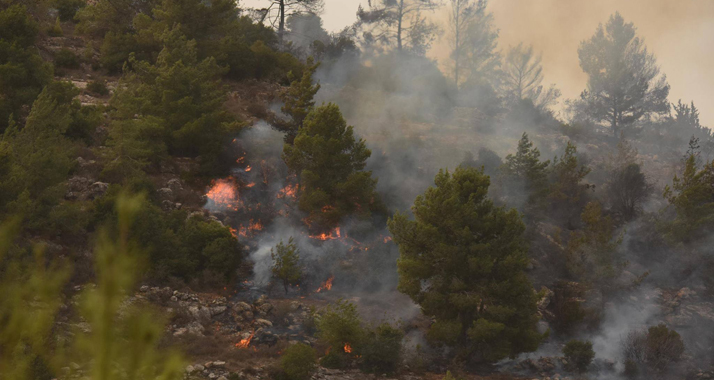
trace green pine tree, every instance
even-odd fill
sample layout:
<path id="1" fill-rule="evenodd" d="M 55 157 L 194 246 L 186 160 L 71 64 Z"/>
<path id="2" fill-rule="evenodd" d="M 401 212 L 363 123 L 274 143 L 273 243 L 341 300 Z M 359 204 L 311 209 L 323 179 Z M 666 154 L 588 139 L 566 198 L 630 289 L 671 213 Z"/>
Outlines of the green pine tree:
<path id="1" fill-rule="evenodd" d="M 427 335 L 433 341 L 456 347 L 461 358 L 472 357 L 479 361 L 491 362 L 535 350 L 544 336 L 537 332 L 536 295 L 525 272 L 528 261 L 523 235 L 525 227 L 517 211 L 495 206 L 487 196 L 490 179 L 479 170 L 459 167 L 452 173 L 441 170 L 435 179 L 436 187 L 432 187 L 417 198 L 412 209 L 415 219 L 410 221 L 406 214 L 397 213 L 388 223 L 389 229 L 400 250 L 398 289 L 420 305 L 425 315 L 434 317 L 436 321 Z"/>
<path id="2" fill-rule="evenodd" d="M 271 256 L 273 263 L 271 270 L 274 277 L 282 282 L 286 295 L 288 292 L 289 286 L 298 282 L 299 282 L 302 277 L 302 270 L 300 266 L 300 259 L 299 250 L 294 242 L 294 240 L 291 236 L 286 246 L 281 239 L 281 241 L 275 248 L 271 249 Z"/>

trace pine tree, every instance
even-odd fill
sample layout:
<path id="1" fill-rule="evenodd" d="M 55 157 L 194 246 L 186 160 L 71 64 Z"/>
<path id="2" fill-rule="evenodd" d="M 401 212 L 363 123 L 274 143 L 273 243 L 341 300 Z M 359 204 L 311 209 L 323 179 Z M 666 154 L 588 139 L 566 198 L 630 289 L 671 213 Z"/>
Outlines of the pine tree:
<path id="1" fill-rule="evenodd" d="M 271 270 L 274 277 L 282 282 L 286 295 L 288 292 L 289 286 L 298 283 L 302 277 L 302 270 L 300 266 L 300 258 L 299 251 L 292 237 L 290 237 L 287 245 L 281 241 L 275 248 L 271 249 L 271 256 L 273 263 Z"/>
<path id="2" fill-rule="evenodd" d="M 288 77 L 291 83 L 290 86 L 283 95 L 284 106 L 280 109 L 286 114 L 290 116 L 292 120 L 283 125 L 278 125 L 286 134 L 285 138 L 286 142 L 291 143 L 293 142 L 306 117 L 315 105 L 314 97 L 320 88 L 320 83 L 313 84 L 313 76 L 319 65 L 310 57 L 307 62 L 306 68 L 302 76 L 298 81 L 292 72 L 288 73 Z"/>
<path id="3" fill-rule="evenodd" d="M 642 40 L 636 36 L 636 29 L 632 23 L 627 23 L 619 13 L 614 13 L 604 27 L 601 23 L 594 36 L 582 42 L 578 51 L 581 67 L 588 76 L 587 89 L 581 96 L 585 112 L 590 119 L 605 126 L 609 127 L 614 137 L 619 138 L 622 132 L 631 133 L 635 123 L 647 115 L 665 115 L 669 110 L 668 96 L 669 88 L 665 75 L 661 75 L 654 56 L 648 52 Z"/>
<path id="4" fill-rule="evenodd" d="M 577 147 L 569 141 L 566 146 L 565 151 L 560 157 L 555 157 L 550 175 L 551 179 L 550 192 L 549 196 L 552 208 L 556 215 L 562 219 L 568 228 L 572 229 L 577 223 L 578 216 L 585 205 L 588 201 L 588 190 L 594 188 L 594 185 L 583 182 L 585 177 L 590 173 L 591 169 L 584 165 L 580 164 L 577 154 Z"/>
<path id="5" fill-rule="evenodd" d="M 427 336 L 433 341 L 456 347 L 460 355 L 482 361 L 492 362 L 536 349 L 543 336 L 536 331 L 536 294 L 525 273 L 528 260 L 523 235 L 525 227 L 517 211 L 495 206 L 487 196 L 490 180 L 481 171 L 469 168 L 457 168 L 453 174 L 441 170 L 435 179 L 435 185 L 417 198 L 412 209 L 415 220 L 409 220 L 406 214 L 397 213 L 388 223 L 389 229 L 400 251 L 398 262 L 399 278 L 398 289 L 407 295 L 422 308 L 424 314 L 436 319 Z"/>
<path id="6" fill-rule="evenodd" d="M 284 144 L 283 158 L 291 172 L 299 174 L 300 184 L 299 209 L 309 214 L 309 220 L 313 223 L 316 230 L 328 230 L 336 227 L 343 217 L 353 213 L 366 218 L 373 211 L 381 210 L 381 203 L 375 191 L 377 180 L 372 178 L 371 172 L 363 170 L 371 153 L 362 139 L 357 140 L 354 136 L 353 127 L 347 125 L 337 105 L 330 103 L 313 109 L 307 116 L 296 137 L 293 145 Z"/>

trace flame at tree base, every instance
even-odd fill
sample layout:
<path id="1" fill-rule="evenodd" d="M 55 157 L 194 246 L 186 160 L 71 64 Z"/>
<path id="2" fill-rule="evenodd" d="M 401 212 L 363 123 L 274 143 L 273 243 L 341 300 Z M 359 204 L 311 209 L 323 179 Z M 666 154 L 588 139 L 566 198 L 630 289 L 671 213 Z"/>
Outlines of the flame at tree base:
<path id="1" fill-rule="evenodd" d="M 334 276 L 333 274 L 329 279 L 322 283 L 320 287 L 316 290 L 316 293 L 319 293 L 324 290 L 326 291 L 331 290 L 333 284 Z"/>
<path id="2" fill-rule="evenodd" d="M 243 339 L 238 343 L 235 344 L 235 347 L 239 348 L 244 349 L 249 347 L 251 341 L 255 334 L 255 329 L 248 338 Z"/>

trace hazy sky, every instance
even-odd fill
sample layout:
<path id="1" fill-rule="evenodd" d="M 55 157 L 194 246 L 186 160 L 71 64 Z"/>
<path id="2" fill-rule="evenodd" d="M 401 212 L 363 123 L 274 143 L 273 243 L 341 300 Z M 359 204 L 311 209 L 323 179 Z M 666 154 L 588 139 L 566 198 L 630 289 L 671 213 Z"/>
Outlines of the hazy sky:
<path id="1" fill-rule="evenodd" d="M 619 11 L 628 22 L 634 22 L 639 36 L 644 38 L 648 49 L 656 55 L 662 71 L 666 74 L 671 87 L 670 100 L 694 101 L 700 111 L 703 124 L 714 127 L 714 110 L 710 106 L 714 101 L 714 0 L 490 0 L 489 8 L 494 14 L 496 26 L 500 29 L 499 49 L 522 42 L 533 45 L 543 56 L 545 83 L 554 83 L 562 90 L 564 98 L 575 98 L 585 88 L 586 78 L 578 64 L 577 49 L 580 42 L 594 33 L 598 23 L 604 23 L 613 12 Z M 357 8 L 360 3 L 367 5 L 367 0 L 325 0 L 324 27 L 330 31 L 336 31 L 354 22 Z M 444 41 L 435 44 L 430 56 L 440 59 L 448 55 L 448 44 Z M 242 5 L 266 4 L 269 0 L 245 0 Z M 435 20 L 445 20 L 445 8 L 433 16 Z"/>

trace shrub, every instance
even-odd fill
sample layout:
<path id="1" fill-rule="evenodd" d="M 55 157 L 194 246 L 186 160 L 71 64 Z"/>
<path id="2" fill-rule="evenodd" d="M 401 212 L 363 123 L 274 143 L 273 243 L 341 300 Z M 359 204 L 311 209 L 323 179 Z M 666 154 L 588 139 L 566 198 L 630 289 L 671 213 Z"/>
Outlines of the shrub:
<path id="1" fill-rule="evenodd" d="M 74 17 L 78 10 L 87 5 L 85 0 L 53 0 L 53 6 L 57 9 L 60 21 L 73 21 Z"/>
<path id="2" fill-rule="evenodd" d="M 659 325 L 650 327 L 647 331 L 639 330 L 631 331 L 625 338 L 622 343 L 622 352 L 623 360 L 626 364 L 626 375 L 633 376 L 637 374 L 641 369 L 645 369 L 662 372 L 671 364 L 679 360 L 684 352 L 684 344 L 680 336 L 676 331 L 668 329 L 663 323 Z"/>
<path id="3" fill-rule="evenodd" d="M 646 339 L 646 360 L 649 366 L 661 372 L 672 363 L 678 361 L 684 352 L 684 343 L 680 336 L 676 331 L 668 329 L 663 323 L 649 328 Z"/>
<path id="4" fill-rule="evenodd" d="M 572 340 L 567 342 L 563 350 L 564 357 L 566 358 L 570 366 L 580 372 L 585 372 L 595 356 L 595 354 L 592 348 L 592 343 L 589 341 Z"/>
<path id="5" fill-rule="evenodd" d="M 49 36 L 54 37 L 59 37 L 63 35 L 63 31 L 61 26 L 59 17 L 57 18 L 56 18 L 55 22 L 52 26 L 48 28 L 47 32 Z"/>
<path id="6" fill-rule="evenodd" d="M 395 372 L 402 356 L 402 339 L 404 335 L 400 329 L 394 327 L 387 323 L 383 323 L 367 333 L 364 345 L 360 349 L 362 360 L 361 366 L 362 370 L 368 373 L 385 373 L 390 374 Z"/>
<path id="7" fill-rule="evenodd" d="M 308 380 L 313 373 L 316 367 L 316 355 L 313 348 L 303 343 L 298 343 L 287 348 L 280 360 L 280 366 L 287 380 Z"/>
<path id="8" fill-rule="evenodd" d="M 54 61 L 56 67 L 72 69 L 78 68 L 80 62 L 78 56 L 70 50 L 66 48 L 63 48 L 55 54 Z"/>
<path id="9" fill-rule="evenodd" d="M 363 339 L 364 333 L 360 318 L 355 305 L 352 303 L 341 299 L 326 308 L 318 318 L 317 323 L 318 337 L 330 345 L 333 351 L 338 350 L 343 350 L 345 343 L 357 348 Z"/>
<path id="10" fill-rule="evenodd" d="M 100 81 L 92 81 L 87 84 L 86 90 L 97 95 L 104 96 L 109 94 L 109 90 L 104 82 Z"/>
<path id="11" fill-rule="evenodd" d="M 340 369 L 344 368 L 346 363 L 346 359 L 344 354 L 338 351 L 334 350 L 330 350 L 327 354 L 320 359 L 320 365 L 323 367 L 333 369 Z"/>

